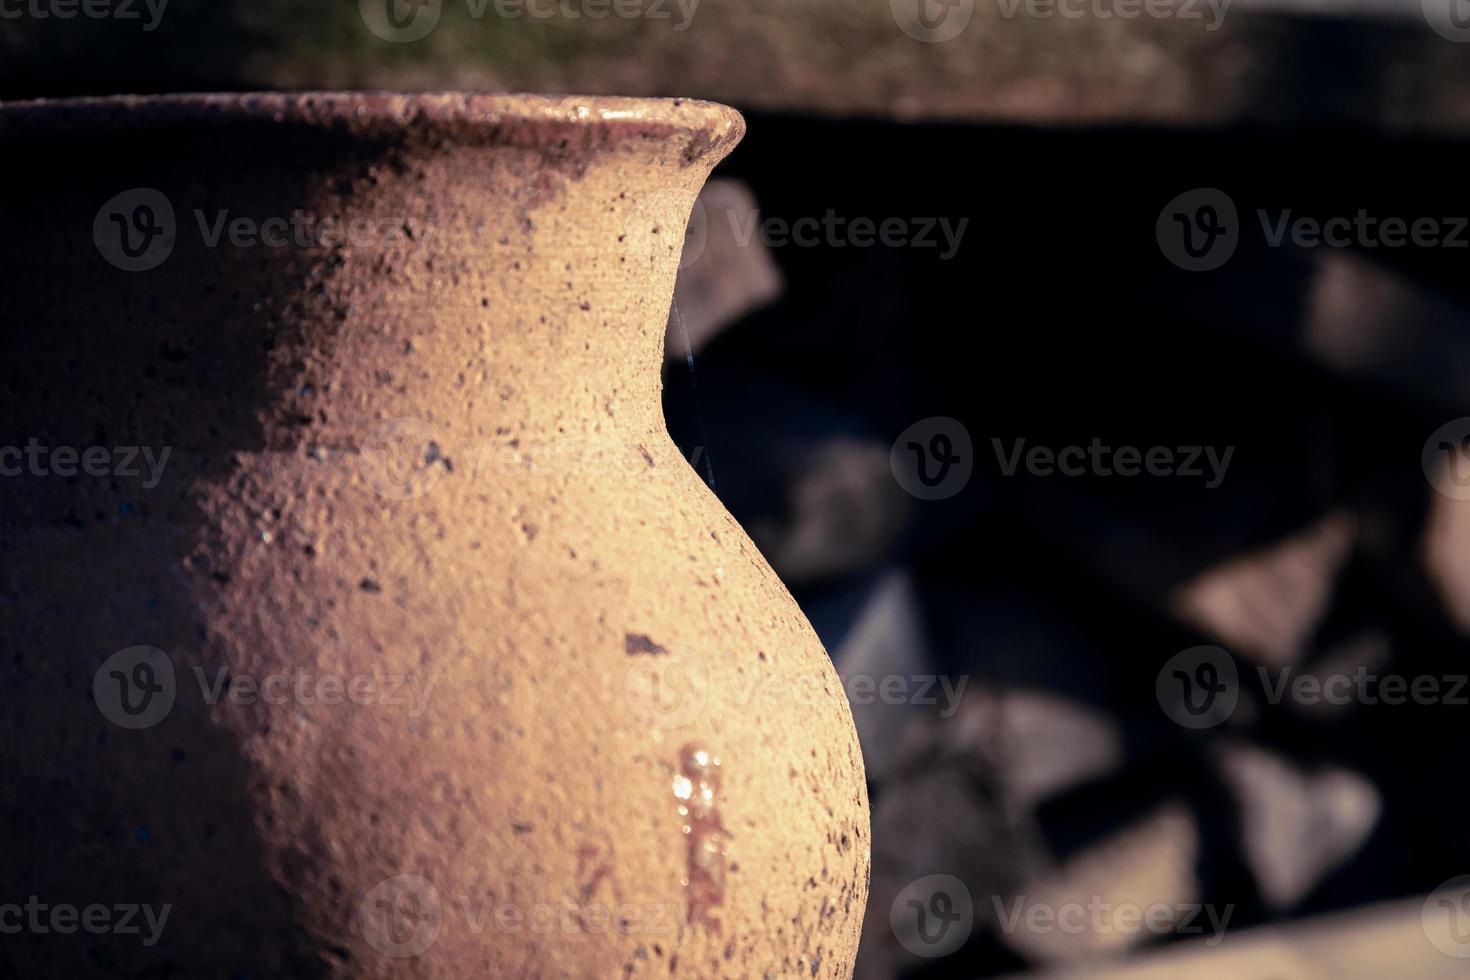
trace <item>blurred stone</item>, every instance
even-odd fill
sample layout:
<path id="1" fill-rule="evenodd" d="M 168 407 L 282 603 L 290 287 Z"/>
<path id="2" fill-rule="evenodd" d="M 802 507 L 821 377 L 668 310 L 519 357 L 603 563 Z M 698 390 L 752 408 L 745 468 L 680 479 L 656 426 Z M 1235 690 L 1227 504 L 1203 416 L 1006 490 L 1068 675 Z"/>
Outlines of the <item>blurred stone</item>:
<path id="1" fill-rule="evenodd" d="M 1429 511 L 1422 539 L 1422 552 L 1424 565 L 1447 613 L 1462 633 L 1470 634 L 1470 501 L 1452 499 L 1439 493 L 1430 493 Z"/>
<path id="2" fill-rule="evenodd" d="M 1326 647 L 1307 664 L 1287 675 L 1273 675 L 1272 683 L 1280 683 L 1281 677 L 1288 676 L 1294 685 L 1300 676 L 1314 677 L 1319 684 L 1325 684 L 1329 678 L 1339 675 L 1355 677 L 1360 669 L 1373 675 L 1387 667 L 1393 657 L 1393 648 L 1389 636 L 1381 630 L 1364 629 Z M 1345 700 L 1337 695 L 1298 702 L 1287 702 L 1291 707 L 1306 715 L 1321 719 L 1344 715 L 1361 706 L 1352 697 Z"/>
<path id="3" fill-rule="evenodd" d="M 671 317 L 665 346 L 668 359 L 683 361 L 690 352 L 698 353 L 723 329 L 756 308 L 776 300 L 782 293 L 781 275 L 756 229 L 760 214 L 754 196 L 743 182 L 727 179 L 710 180 L 702 190 L 690 215 L 675 293 L 676 316 Z"/>
<path id="4" fill-rule="evenodd" d="M 877 443 L 848 437 L 838 437 L 815 446 L 806 459 L 804 468 L 793 477 L 788 492 L 787 514 L 782 518 L 753 519 L 747 527 L 758 547 L 788 585 L 799 585 L 872 566 L 884 556 L 906 528 L 912 502 L 891 477 L 888 448 Z"/>
<path id="5" fill-rule="evenodd" d="M 1030 959 L 1046 963 L 1076 962 L 1116 953 L 1156 938 L 1149 928 L 1129 928 L 1121 917 L 1114 919 L 1120 906 L 1167 907 L 1166 929 L 1185 925 L 1208 927 L 1208 919 L 1187 907 L 1202 901 L 1194 869 L 1201 848 L 1195 819 L 1184 805 L 1170 801 L 1121 832 L 1087 848 L 1062 865 L 1027 881 L 1016 895 L 997 900 L 1010 917 L 1011 923 L 1001 922 L 1003 941 Z M 1037 905 L 1046 908 L 1054 918 L 1066 907 L 1078 905 L 1089 911 L 1082 929 L 1075 922 L 1056 919 L 1049 928 L 1028 927 L 1027 910 Z"/>
<path id="6" fill-rule="evenodd" d="M 433 31 L 416 43 L 391 44 L 368 31 L 358 4 L 304 4 L 290 0 L 219 0 L 170 8 L 155 30 L 117 30 L 111 19 L 9 19 L 0 35 L 0 89 L 13 97 L 88 91 L 148 91 L 167 81 L 197 90 L 275 88 L 444 89 L 692 96 L 760 109 L 897 118 L 1173 125 L 1326 124 L 1384 130 L 1463 131 L 1470 122 L 1470 60 L 1430 26 L 1454 32 L 1449 0 L 1397 4 L 1394 17 L 1360 12 L 1306 18 L 1293 9 L 1234 9 L 1218 3 L 1175 7 L 1176 16 L 1139 16 L 1140 7 L 1104 6 L 1092 16 L 1046 4 L 829 0 L 757 0 L 642 6 L 643 16 L 561 17 L 550 28 L 542 16 L 498 16 L 481 4 L 433 4 Z"/>
<path id="7" fill-rule="evenodd" d="M 1246 858 L 1266 902 L 1278 911 L 1290 908 L 1306 897 L 1324 876 L 1359 850 L 1376 824 L 1383 806 L 1377 788 L 1358 774 L 1333 766 L 1308 775 L 1273 753 L 1244 743 L 1230 742 L 1215 746 L 1217 763 L 1239 802 Z"/>
<path id="8" fill-rule="evenodd" d="M 1302 337 L 1307 351 L 1327 366 L 1350 377 L 1366 378 L 1396 388 L 1411 397 L 1470 409 L 1470 314 L 1451 297 L 1429 290 L 1394 269 L 1336 248 L 1316 261 Z"/>
<path id="9" fill-rule="evenodd" d="M 996 773 L 982 754 L 962 750 L 945 738 L 945 723 L 933 715 L 913 718 L 904 730 L 902 759 L 875 795 L 872 810 L 873 853 L 869 900 L 854 980 L 888 980 L 926 962 L 901 944 L 890 925 L 890 907 L 907 885 L 929 874 L 945 873 L 962 881 L 973 899 L 973 934 L 994 932 L 995 906 L 989 896 L 1015 894 L 1026 868 L 1042 860 L 1042 845 L 1033 825 L 1003 801 Z"/>
<path id="10" fill-rule="evenodd" d="M 1332 598 L 1336 579 L 1351 551 L 1356 533 L 1356 521 L 1350 513 L 1333 511 L 1314 524 L 1270 546 L 1223 562 L 1177 588 L 1169 600 L 1175 614 L 1229 649 L 1272 667 L 1297 663 Z"/>
<path id="11" fill-rule="evenodd" d="M 1412 899 L 1285 925 L 1264 926 L 1226 935 L 1224 941 L 1210 947 L 1199 941 L 1179 943 L 1170 948 L 1087 969 L 1069 969 L 1026 975 L 1030 980 L 1070 978 L 1074 980 L 1257 980 L 1381 980 L 1390 976 L 1419 980 L 1449 980 L 1466 976 L 1465 960 L 1444 955 L 1426 940 L 1422 918 L 1422 898 Z"/>
<path id="12" fill-rule="evenodd" d="M 1122 735 L 1117 725 L 1104 714 L 1078 702 L 1044 690 L 991 690 L 974 681 L 970 685 L 950 737 L 955 741 L 981 745 L 996 766 L 1009 803 L 1028 810 L 1055 793 L 1116 771 L 1123 762 Z"/>
<path id="13" fill-rule="evenodd" d="M 881 780 L 899 756 L 904 729 L 915 714 L 926 709 L 909 699 L 900 704 L 885 703 L 882 699 L 853 697 L 854 685 L 859 679 L 879 684 L 886 677 L 912 678 L 934 674 L 923 632 L 922 615 L 909 577 L 904 572 L 887 575 L 876 587 L 841 645 L 833 653 L 834 664 L 847 690 L 869 780 Z M 942 696 L 944 691 L 935 688 L 933 695 Z"/>

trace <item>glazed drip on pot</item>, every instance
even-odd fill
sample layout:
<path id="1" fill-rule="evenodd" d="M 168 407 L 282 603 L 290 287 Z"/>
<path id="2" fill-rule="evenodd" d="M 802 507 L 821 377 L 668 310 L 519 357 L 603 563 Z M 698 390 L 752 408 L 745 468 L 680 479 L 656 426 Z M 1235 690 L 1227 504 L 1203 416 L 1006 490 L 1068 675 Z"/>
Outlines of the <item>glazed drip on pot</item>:
<path id="1" fill-rule="evenodd" d="M 721 930 L 719 919 L 710 917 L 710 911 L 723 904 L 726 866 L 728 833 L 723 826 L 718 811 L 721 761 L 697 743 L 689 743 L 680 750 L 679 771 L 674 775 L 673 788 L 682 822 L 681 829 L 686 838 L 687 868 L 682 884 L 687 888 L 688 907 L 687 920 L 691 924 L 703 921 L 717 932 Z"/>

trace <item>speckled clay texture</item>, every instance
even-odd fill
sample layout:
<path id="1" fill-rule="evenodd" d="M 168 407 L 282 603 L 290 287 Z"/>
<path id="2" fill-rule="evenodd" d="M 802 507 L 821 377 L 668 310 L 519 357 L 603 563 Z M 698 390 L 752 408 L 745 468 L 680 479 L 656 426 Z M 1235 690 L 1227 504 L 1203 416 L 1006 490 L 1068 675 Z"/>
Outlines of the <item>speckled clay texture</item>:
<path id="1" fill-rule="evenodd" d="M 735 111 L 703 102 L 474 95 L 304 94 L 103 99 L 0 107 L 4 169 L 0 445 L 110 449 L 106 475 L 25 472 L 0 478 L 0 654 L 4 900 L 172 906 L 156 945 L 135 934 L 26 932 L 0 944 L 0 974 L 32 976 L 343 977 L 849 977 L 867 890 L 869 839 L 864 775 L 848 707 L 828 658 L 788 592 L 666 436 L 659 403 L 662 340 L 686 217 L 706 174 L 744 132 Z M 164 651 L 174 705 L 157 724 L 130 730 L 110 717 L 99 667 L 115 652 L 142 645 Z M 109 262 L 96 236 L 137 219 L 137 188 L 160 193 L 173 210 L 173 247 L 156 268 L 129 272 Z M 236 218 L 257 227 L 302 215 L 284 245 L 229 231 Z M 169 453 L 154 486 L 141 462 L 121 466 L 127 446 Z"/>

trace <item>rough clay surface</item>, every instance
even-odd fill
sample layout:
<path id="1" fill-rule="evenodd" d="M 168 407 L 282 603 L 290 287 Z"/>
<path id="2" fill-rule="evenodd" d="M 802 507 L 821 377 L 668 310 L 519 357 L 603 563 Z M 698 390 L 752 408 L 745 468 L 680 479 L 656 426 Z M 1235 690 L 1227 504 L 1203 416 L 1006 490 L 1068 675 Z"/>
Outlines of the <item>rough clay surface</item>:
<path id="1" fill-rule="evenodd" d="M 658 394 L 663 332 L 686 216 L 706 173 L 744 131 L 732 109 L 694 102 L 492 96 L 283 95 L 39 103 L 0 108 L 11 190 L 5 197 L 3 445 L 170 447 L 163 476 L 24 476 L 0 480 L 0 531 L 8 556 L 0 575 L 0 733 L 4 743 L 2 891 L 57 903 L 172 903 L 161 941 L 145 949 L 138 936 L 26 934 L 0 946 L 0 973 L 38 976 L 655 977 L 849 977 L 867 890 L 869 839 L 864 774 L 846 700 L 820 643 L 765 561 L 679 455 L 663 428 Z M 143 643 L 166 651 L 175 671 L 177 702 L 163 722 L 139 731 L 115 726 L 92 700 L 93 673 L 112 652 Z M 157 269 L 128 273 L 106 263 L 92 239 L 98 208 L 115 194 L 140 186 L 161 191 L 176 212 L 176 244 Z M 258 221 L 299 209 L 311 219 L 362 219 L 372 240 L 208 244 L 219 211 Z M 263 680 L 374 677 L 374 703 L 210 695 L 219 678 Z M 708 807 L 681 814 L 681 759 L 701 749 L 720 760 Z"/>

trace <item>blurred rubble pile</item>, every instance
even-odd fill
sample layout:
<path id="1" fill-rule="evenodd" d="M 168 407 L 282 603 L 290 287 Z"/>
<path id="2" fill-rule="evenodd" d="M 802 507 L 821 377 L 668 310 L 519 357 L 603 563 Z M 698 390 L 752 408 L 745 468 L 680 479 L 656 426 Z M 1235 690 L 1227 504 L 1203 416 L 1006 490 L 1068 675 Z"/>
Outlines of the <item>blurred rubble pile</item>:
<path id="1" fill-rule="evenodd" d="M 287 0 L 162 0 L 56 5 L 56 16 L 26 17 L 21 12 L 51 7 L 47 0 L 26 0 L 8 7 L 0 35 L 0 96 L 7 98 L 124 92 L 271 89 L 462 89 L 699 97 L 754 110 L 909 119 L 1068 124 L 1275 125 L 1350 124 L 1406 132 L 1463 128 L 1470 119 L 1470 59 L 1443 35 L 1464 39 L 1463 14 L 1452 0 L 985 0 L 639 0 L 615 4 L 590 0 L 365 0 L 321 4 Z"/>
<path id="2" fill-rule="evenodd" d="M 399 16 L 437 18 L 417 40 L 374 35 L 364 4 L 174 0 L 156 30 L 128 20 L 9 19 L 0 35 L 0 95 L 10 98 L 127 92 L 328 87 L 469 88 L 714 98 L 746 110 L 750 131 L 693 213 L 670 331 L 664 406 L 674 438 L 796 594 L 850 688 L 872 678 L 933 679 L 928 698 L 852 698 L 872 782 L 874 875 L 858 976 L 971 977 L 1178 951 L 1183 937 L 1092 930 L 1039 932 L 1006 925 L 1017 900 L 1049 907 L 1093 901 L 1230 908 L 1229 929 L 1273 935 L 1320 914 L 1346 916 L 1305 935 L 1304 953 L 1286 958 L 1268 937 L 1211 974 L 1304 980 L 1340 968 L 1343 929 L 1383 944 L 1357 960 L 1370 972 L 1400 963 L 1402 932 L 1357 910 L 1427 892 L 1470 867 L 1460 760 L 1470 729 L 1455 706 L 1271 703 L 1257 670 L 1451 677 L 1465 673 L 1470 610 L 1470 502 L 1432 490 L 1421 456 L 1431 433 L 1470 413 L 1470 290 L 1463 248 L 1276 246 L 1256 216 L 1447 218 L 1464 213 L 1470 68 L 1461 0 L 1353 0 L 1334 11 L 1310 0 L 1242 0 L 1217 24 L 1163 16 L 1030 16 L 1031 5 L 905 0 L 706 0 L 680 25 L 648 18 L 508 18 L 481 4 L 403 3 Z M 1233 450 L 1219 484 L 1173 477 L 1008 475 L 997 444 L 1212 448 Z M 1228 719 L 1205 729 L 1177 725 L 1161 707 L 1155 684 L 1169 658 L 1207 643 L 1225 649 L 1240 669 L 1239 699 Z M 1168 260 L 1156 227 L 1170 200 L 1207 189 L 1226 195 L 1238 215 L 1239 247 L 1221 267 L 1192 273 Z M 973 900 L 973 930 L 949 956 L 920 956 L 891 925 L 890 909 L 916 880 L 939 872 L 962 880 Z M 971 475 L 955 494 L 927 500 L 906 492 L 889 467 L 899 433 L 933 418 L 954 419 L 968 435 Z M 957 251 L 762 233 L 830 217 L 910 227 L 942 218 L 967 222 Z M 942 42 L 923 23 L 935 7 L 966 20 Z M 1168 959 L 1147 976 L 1206 975 Z"/>
<path id="3" fill-rule="evenodd" d="M 1470 866 L 1457 759 L 1470 737 L 1463 707 L 1272 702 L 1258 672 L 1465 674 L 1470 591 L 1470 503 L 1434 492 L 1420 459 L 1427 437 L 1470 409 L 1470 336 L 1462 252 L 1275 248 L 1252 226 L 1256 209 L 1295 208 L 1306 214 L 1436 214 L 1454 205 L 1452 176 L 1468 155 L 1457 142 L 1412 144 L 1346 133 L 1058 132 L 911 127 L 755 116 L 754 134 L 696 208 L 677 295 L 694 337 L 691 377 L 682 338 L 671 331 L 665 406 L 676 441 L 707 454 L 719 493 L 803 603 L 850 688 L 857 678 L 940 676 L 934 699 L 852 699 L 872 784 L 875 866 L 858 977 L 962 977 L 1093 964 L 1172 945 L 1180 935 L 1096 930 L 1039 932 L 1005 925 L 1017 901 L 1229 906 L 1231 933 L 1423 893 Z M 1005 474 L 997 444 L 1086 445 L 1096 436 L 1109 445 L 1235 447 L 1223 480 Z M 952 260 L 917 248 L 806 248 L 738 230 L 830 211 L 851 217 L 972 215 L 972 228 Z M 1238 253 L 1212 273 L 1185 272 L 1161 255 L 1154 221 L 1169 198 L 1192 187 L 1221 187 L 1243 215 Z M 1156 677 L 1172 655 L 1205 643 L 1226 649 L 1240 668 L 1240 702 L 1225 723 L 1197 731 L 1173 723 L 1156 698 Z M 973 476 L 955 496 L 928 501 L 905 494 L 888 465 L 894 439 L 912 423 L 936 416 L 960 421 L 973 444 Z M 941 959 L 915 955 L 890 928 L 890 907 L 912 881 L 938 871 L 962 879 L 974 901 L 974 927 L 964 947 Z M 1263 976 L 1318 977 L 1301 957 L 1276 973 L 1266 952 L 1246 961 Z"/>

